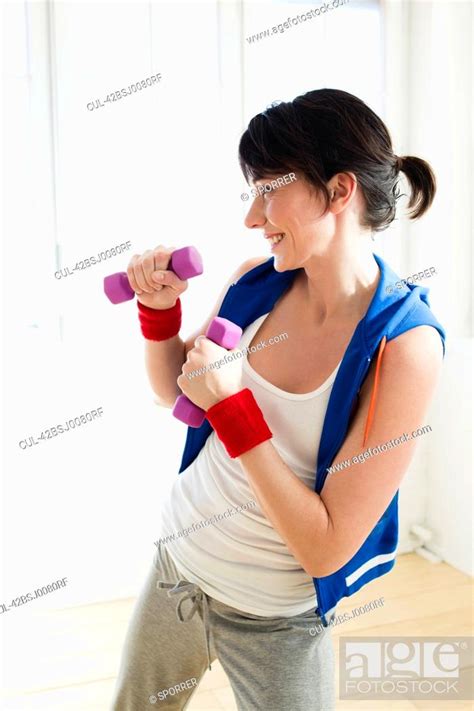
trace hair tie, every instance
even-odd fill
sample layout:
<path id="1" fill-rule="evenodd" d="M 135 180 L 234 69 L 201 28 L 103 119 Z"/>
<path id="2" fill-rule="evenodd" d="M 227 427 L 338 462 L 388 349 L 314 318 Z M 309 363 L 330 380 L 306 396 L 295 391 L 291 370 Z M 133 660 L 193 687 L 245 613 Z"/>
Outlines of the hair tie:
<path id="1" fill-rule="evenodd" d="M 399 172 L 403 170 L 403 166 L 404 158 L 402 157 L 398 157 L 397 155 L 397 159 L 396 166 L 398 172 Z"/>

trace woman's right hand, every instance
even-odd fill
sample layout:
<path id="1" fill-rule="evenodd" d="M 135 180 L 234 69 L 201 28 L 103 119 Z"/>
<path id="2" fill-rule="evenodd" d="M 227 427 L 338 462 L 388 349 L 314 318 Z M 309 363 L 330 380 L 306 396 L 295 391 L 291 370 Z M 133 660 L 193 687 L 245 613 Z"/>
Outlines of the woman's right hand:
<path id="1" fill-rule="evenodd" d="M 135 291 L 138 301 L 147 307 L 159 310 L 173 308 L 179 296 L 188 288 L 188 280 L 181 280 L 175 273 L 168 269 L 169 264 L 174 247 L 167 248 L 160 244 L 155 249 L 146 251 L 140 255 L 134 255 L 131 259 L 127 269 L 127 274 L 131 288 Z"/>

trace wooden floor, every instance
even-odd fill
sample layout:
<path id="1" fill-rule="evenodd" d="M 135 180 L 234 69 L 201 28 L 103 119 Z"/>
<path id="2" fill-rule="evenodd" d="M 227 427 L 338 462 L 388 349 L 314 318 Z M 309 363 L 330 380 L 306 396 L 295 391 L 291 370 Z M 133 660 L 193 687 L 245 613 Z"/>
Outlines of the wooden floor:
<path id="1" fill-rule="evenodd" d="M 42 613 L 17 609 L 5 623 L 7 644 L 4 654 L 5 677 L 3 687 L 8 688 L 1 707 L 5 711 L 108 711 L 126 628 L 134 600 L 90 605 L 61 611 Z M 432 564 L 414 554 L 400 556 L 392 572 L 378 579 L 337 607 L 338 614 L 383 596 L 385 600 L 384 606 L 333 628 L 332 635 L 337 661 L 339 636 L 344 635 L 472 635 L 472 582 L 470 578 L 445 564 Z M 207 673 L 189 707 L 189 711 L 237 710 L 227 678 L 218 662 L 213 662 L 212 671 Z M 379 711 L 419 709 L 447 711 L 451 709 L 474 709 L 473 701 L 456 702 L 410 701 L 391 702 L 337 701 L 337 710 L 360 710 L 373 709 Z M 146 703 L 144 709 L 160 708 Z M 278 711 L 273 709 L 257 709 L 254 711 Z"/>

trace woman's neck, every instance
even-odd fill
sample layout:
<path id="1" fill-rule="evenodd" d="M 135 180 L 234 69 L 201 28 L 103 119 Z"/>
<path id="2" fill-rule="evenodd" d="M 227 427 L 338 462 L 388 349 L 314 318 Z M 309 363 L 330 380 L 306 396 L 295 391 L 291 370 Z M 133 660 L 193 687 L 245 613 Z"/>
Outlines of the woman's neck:
<path id="1" fill-rule="evenodd" d="M 313 322 L 321 325 L 329 320 L 342 322 L 356 318 L 360 320 L 366 312 L 378 285 L 380 273 L 379 268 L 370 249 L 364 249 L 349 255 L 335 251 L 322 257 L 312 257 L 306 262 L 295 280 L 295 286 L 299 293 L 299 297 L 306 303 Z"/>

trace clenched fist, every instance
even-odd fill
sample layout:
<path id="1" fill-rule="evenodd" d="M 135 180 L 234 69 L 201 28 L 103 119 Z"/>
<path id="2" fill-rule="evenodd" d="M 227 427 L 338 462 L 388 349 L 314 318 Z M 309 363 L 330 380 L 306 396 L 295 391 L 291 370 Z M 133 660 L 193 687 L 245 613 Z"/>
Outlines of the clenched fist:
<path id="1" fill-rule="evenodd" d="M 185 395 L 195 404 L 202 409 L 207 410 L 218 402 L 242 390 L 241 378 L 242 374 L 241 358 L 233 354 L 240 353 L 239 349 L 227 350 L 204 336 L 199 336 L 195 341 L 194 347 L 188 352 L 186 360 L 182 368 L 182 373 L 177 380 L 177 384 Z"/>
<path id="2" fill-rule="evenodd" d="M 148 250 L 140 255 L 134 255 L 131 259 L 127 268 L 127 274 L 130 285 L 137 295 L 137 300 L 147 307 L 159 310 L 173 308 L 179 296 L 188 288 L 188 280 L 182 280 L 172 271 L 168 269 L 171 256 L 176 248 L 159 245 L 152 250 Z"/>

